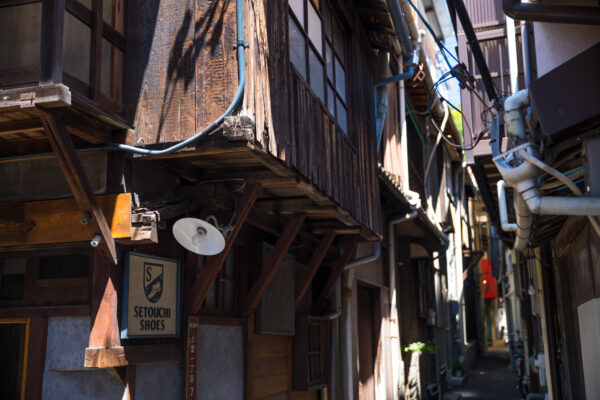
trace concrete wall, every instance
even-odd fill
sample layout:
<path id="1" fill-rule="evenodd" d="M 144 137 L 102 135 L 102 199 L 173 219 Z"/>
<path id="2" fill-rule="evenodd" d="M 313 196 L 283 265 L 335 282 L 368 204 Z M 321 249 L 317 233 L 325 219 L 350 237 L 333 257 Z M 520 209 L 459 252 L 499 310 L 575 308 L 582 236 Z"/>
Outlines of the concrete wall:
<path id="1" fill-rule="evenodd" d="M 74 400 L 85 399 L 89 400 L 114 399 L 122 399 L 125 387 L 122 383 L 112 377 L 104 370 L 87 369 L 83 368 L 85 349 L 88 343 L 90 328 L 90 317 L 85 317 L 49 317 L 46 357 L 43 380 L 42 399 L 47 400 Z"/>
<path id="2" fill-rule="evenodd" d="M 229 326 L 199 325 L 198 332 L 198 384 L 197 388 L 198 400 L 236 400 L 244 398 L 244 350 L 243 329 L 239 326 Z"/>
<path id="3" fill-rule="evenodd" d="M 538 77 L 541 77 L 553 69 L 586 50 L 600 41 L 600 26 L 567 24 L 546 23 L 534 22 L 534 33 L 535 49 Z M 598 2 L 594 0 L 569 0 L 571 1 L 554 2 L 557 4 L 580 5 L 597 6 Z"/>
<path id="4" fill-rule="evenodd" d="M 177 361 L 169 361 L 156 363 L 140 364 L 136 366 L 136 372 L 135 395 L 136 399 L 164 399 L 175 400 L 181 398 L 182 388 L 182 382 L 184 368 L 183 364 Z"/>

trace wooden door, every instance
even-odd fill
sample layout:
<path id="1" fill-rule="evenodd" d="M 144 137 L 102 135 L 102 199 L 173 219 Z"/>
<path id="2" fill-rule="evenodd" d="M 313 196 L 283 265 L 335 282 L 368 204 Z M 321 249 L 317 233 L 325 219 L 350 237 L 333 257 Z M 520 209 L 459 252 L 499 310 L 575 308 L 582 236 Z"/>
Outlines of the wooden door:
<path id="1" fill-rule="evenodd" d="M 357 294 L 358 306 L 358 331 L 359 353 L 359 399 L 364 400 L 375 400 L 375 380 L 374 376 L 375 368 L 375 336 L 374 299 L 374 290 L 366 287 L 358 286 Z"/>

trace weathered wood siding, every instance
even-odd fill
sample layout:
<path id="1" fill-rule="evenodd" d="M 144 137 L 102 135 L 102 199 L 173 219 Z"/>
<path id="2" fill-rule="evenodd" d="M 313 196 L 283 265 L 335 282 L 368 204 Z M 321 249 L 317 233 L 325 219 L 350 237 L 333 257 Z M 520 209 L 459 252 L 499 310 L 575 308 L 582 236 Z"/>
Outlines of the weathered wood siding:
<path id="1" fill-rule="evenodd" d="M 355 9 L 348 9 L 346 15 L 350 15 L 348 41 L 348 136 L 341 132 L 305 82 L 294 73 L 289 61 L 288 38 L 288 6 L 286 0 L 244 0 L 244 31 L 249 47 L 246 51 L 246 86 L 241 112 L 253 118 L 256 126 L 256 141 L 264 150 L 307 178 L 321 191 L 334 200 L 357 220 L 377 233 L 381 233 L 376 168 L 375 127 L 372 84 L 373 80 L 374 56 Z M 127 70 L 128 115 L 135 127 L 135 134 L 129 138 L 130 142 L 146 144 L 177 141 L 189 137 L 212 122 L 229 106 L 237 88 L 237 58 L 233 45 L 236 38 L 235 22 L 236 0 L 211 1 L 197 0 L 133 0 L 129 3 Z"/>

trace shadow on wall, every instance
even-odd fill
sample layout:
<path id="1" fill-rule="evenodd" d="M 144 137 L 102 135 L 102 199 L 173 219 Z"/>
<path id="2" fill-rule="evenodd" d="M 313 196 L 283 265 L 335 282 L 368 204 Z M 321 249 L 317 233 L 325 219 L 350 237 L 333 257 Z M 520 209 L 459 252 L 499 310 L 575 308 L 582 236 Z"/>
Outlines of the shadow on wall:
<path id="1" fill-rule="evenodd" d="M 229 11 L 231 0 L 209 2 L 190 0 L 134 0 L 128 2 L 127 23 L 128 32 L 125 95 L 127 122 L 136 123 L 136 128 L 144 128 L 155 132 L 153 141 L 161 141 L 161 136 L 174 127 L 168 124 L 169 119 L 176 118 L 179 125 L 187 124 L 190 128 L 180 127 L 185 138 L 195 131 L 195 115 L 197 82 L 196 77 L 208 72 L 202 70 L 203 65 L 196 65 L 204 52 L 210 57 L 224 53 L 222 38 L 225 30 L 225 16 Z M 235 26 L 231 26 L 232 35 L 235 31 Z M 173 116 L 174 112 L 183 115 Z"/>

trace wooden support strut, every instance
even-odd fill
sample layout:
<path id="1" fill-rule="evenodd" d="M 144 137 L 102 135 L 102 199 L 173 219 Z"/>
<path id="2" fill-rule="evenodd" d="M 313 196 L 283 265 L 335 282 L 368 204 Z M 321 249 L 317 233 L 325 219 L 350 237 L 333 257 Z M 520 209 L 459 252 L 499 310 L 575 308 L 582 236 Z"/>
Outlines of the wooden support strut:
<path id="1" fill-rule="evenodd" d="M 202 269 L 198 274 L 190 292 L 191 296 L 191 314 L 196 314 L 200 309 L 204 301 L 213 282 L 216 278 L 223 264 L 251 210 L 262 189 L 261 184 L 253 184 L 248 187 L 240 199 L 236 203 L 233 227 L 226 239 L 224 250 L 218 254 L 207 258 Z"/>
<path id="2" fill-rule="evenodd" d="M 281 235 L 277 241 L 275 246 L 269 254 L 267 259 L 263 265 L 260 276 L 254 283 L 248 294 L 245 304 L 244 316 L 247 317 L 253 312 L 269 285 L 276 273 L 289 248 L 293 242 L 303 223 L 306 218 L 306 214 L 297 214 L 289 220 Z"/>
<path id="3" fill-rule="evenodd" d="M 101 235 L 102 239 L 98 247 L 103 256 L 109 260 L 115 265 L 117 264 L 117 255 L 115 243 L 109 226 L 103 213 L 97 202 L 82 165 L 77 155 L 72 141 L 61 119 L 53 112 L 36 108 L 36 112 L 39 116 L 47 131 L 48 139 L 55 153 L 68 184 L 74 196 L 76 202 L 83 214 L 87 213 L 92 217 L 88 224 L 92 228 L 92 233 Z"/>
<path id="4" fill-rule="evenodd" d="M 308 263 L 305 273 L 301 276 L 296 285 L 295 294 L 295 306 L 298 307 L 310 285 L 313 278 L 320 266 L 336 235 L 336 231 L 330 231 L 322 239 Z"/>
<path id="5" fill-rule="evenodd" d="M 358 239 L 348 244 L 344 251 L 333 268 L 327 281 L 317 300 L 315 310 L 320 313 L 324 307 L 327 300 L 334 290 L 337 283 L 350 259 L 354 253 L 358 245 Z"/>

